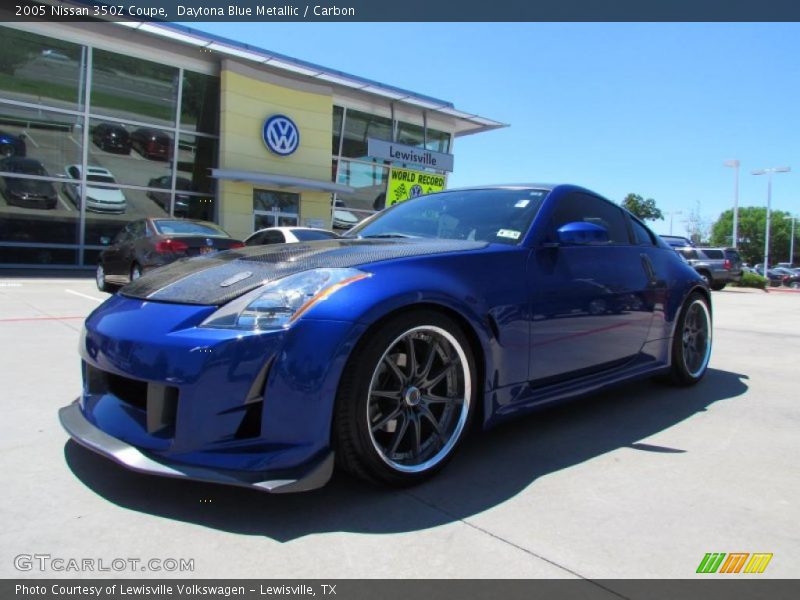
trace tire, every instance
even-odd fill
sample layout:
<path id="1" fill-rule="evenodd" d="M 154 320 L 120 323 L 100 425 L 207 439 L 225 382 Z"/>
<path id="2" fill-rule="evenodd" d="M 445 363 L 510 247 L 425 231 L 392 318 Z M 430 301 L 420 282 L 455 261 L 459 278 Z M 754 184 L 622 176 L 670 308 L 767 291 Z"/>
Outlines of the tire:
<path id="1" fill-rule="evenodd" d="M 134 262 L 131 267 L 130 271 L 130 275 L 129 280 L 132 282 L 138 279 L 142 276 L 142 272 L 141 267 L 137 262 Z"/>
<path id="2" fill-rule="evenodd" d="M 719 291 L 723 290 L 726 286 L 726 282 L 715 282 L 710 285 L 710 286 L 713 291 Z"/>
<path id="3" fill-rule="evenodd" d="M 711 314 L 708 301 L 700 292 L 693 292 L 686 300 L 680 312 L 673 336 L 671 354 L 671 369 L 666 381 L 674 385 L 685 386 L 693 385 L 699 382 L 706 373 L 712 346 L 712 325 Z"/>
<path id="4" fill-rule="evenodd" d="M 117 286 L 107 283 L 105 276 L 104 269 L 102 263 L 98 263 L 96 270 L 96 283 L 98 288 L 101 292 L 112 293 L 116 292 Z"/>
<path id="5" fill-rule="evenodd" d="M 475 360 L 465 333 L 452 318 L 432 310 L 419 310 L 392 317 L 356 347 L 348 362 L 338 390 L 332 432 L 337 464 L 354 475 L 372 482 L 400 487 L 420 483 L 441 470 L 454 454 L 467 432 L 477 403 L 479 385 Z"/>

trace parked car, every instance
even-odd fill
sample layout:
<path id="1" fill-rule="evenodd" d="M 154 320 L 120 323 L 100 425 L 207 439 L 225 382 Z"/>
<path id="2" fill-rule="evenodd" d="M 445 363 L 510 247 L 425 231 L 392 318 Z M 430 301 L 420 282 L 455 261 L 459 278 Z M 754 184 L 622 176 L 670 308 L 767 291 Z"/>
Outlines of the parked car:
<path id="1" fill-rule="evenodd" d="M 39 180 L 14 177 L 4 175 L 0 180 L 3 195 L 9 205 L 38 209 L 52 209 L 56 207 L 58 200 L 56 189 L 51 182 Z M 14 155 L 0 160 L 0 171 L 36 176 L 47 177 L 48 173 L 40 161 L 34 159 Z"/>
<path id="2" fill-rule="evenodd" d="M 155 188 L 161 188 L 167 190 L 162 192 L 150 190 L 146 195 L 157 203 L 163 210 L 169 214 L 172 179 L 171 174 L 149 179 L 148 187 Z M 190 179 L 182 177 L 176 177 L 175 184 L 176 191 L 175 196 L 174 216 L 182 217 L 186 217 L 189 212 L 192 196 L 183 192 L 193 191 L 193 185 Z"/>
<path id="3" fill-rule="evenodd" d="M 338 199 L 334 203 L 334 207 L 332 221 L 333 228 L 344 229 L 349 229 L 359 222 L 359 218 L 351 212 L 346 210 L 341 210 L 346 207 L 344 202 Z"/>
<path id="4" fill-rule="evenodd" d="M 677 250 L 687 261 L 706 281 L 712 290 L 720 291 L 729 283 L 741 281 L 742 272 L 742 263 L 739 253 L 733 248 L 682 247 Z"/>
<path id="5" fill-rule="evenodd" d="M 341 236 L 331 231 L 317 228 L 301 227 L 274 227 L 272 228 L 265 228 L 255 232 L 245 239 L 244 244 L 247 246 L 304 242 L 329 239 L 337 239 Z"/>
<path id="6" fill-rule="evenodd" d="M 682 236 L 664 235 L 660 235 L 661 239 L 674 248 L 691 247 L 695 246 L 691 239 Z"/>
<path id="7" fill-rule="evenodd" d="M 143 273 L 183 258 L 197 256 L 208 256 L 222 250 L 244 247 L 242 242 L 233 238 L 217 224 L 203 221 L 168 218 L 148 218 L 130 222 L 112 241 L 110 246 L 101 252 L 96 270 L 96 284 L 101 291 L 115 291 L 118 287 L 138 279 Z"/>
<path id="8" fill-rule="evenodd" d="M 92 141 L 96 146 L 104 151 L 129 155 L 131 148 L 131 137 L 125 128 L 121 125 L 110 123 L 101 123 L 94 127 L 92 134 Z"/>
<path id="9" fill-rule="evenodd" d="M 152 128 L 138 128 L 131 135 L 131 142 L 132 148 L 145 158 L 161 160 L 171 160 L 173 152 L 173 140 L 168 134 L 160 130 Z"/>
<path id="10" fill-rule="evenodd" d="M 6 132 L 0 130 L 0 157 L 5 157 L 14 156 L 25 157 L 27 152 L 24 134 L 20 135 L 16 135 Z"/>
<path id="11" fill-rule="evenodd" d="M 795 289 L 800 289 L 800 274 L 796 270 L 784 267 L 776 267 L 770 271 L 778 276 L 779 280 L 781 285 Z"/>
<path id="12" fill-rule="evenodd" d="M 244 486 L 268 492 L 304 491 L 325 485 L 336 465 L 370 481 L 403 486 L 419 483 L 441 470 L 459 447 L 473 420 L 485 428 L 552 403 L 653 374 L 679 385 L 695 385 L 706 373 L 712 345 L 711 296 L 701 277 L 640 221 L 617 205 L 577 186 L 512 186 L 453 190 L 421 196 L 385 209 L 338 240 L 252 247 L 172 263 L 139 278 L 101 305 L 86 319 L 80 344 L 84 385 L 80 399 L 60 410 L 61 423 L 76 442 L 138 472 Z M 559 307 L 583 307 L 586 294 L 607 300 L 607 308 L 569 312 Z M 533 318 L 543 306 L 560 314 L 557 318 Z M 575 280 L 591 281 L 596 285 L 570 285 Z"/>
<path id="13" fill-rule="evenodd" d="M 127 207 L 127 198 L 116 184 L 116 180 L 110 171 L 104 168 L 95 166 L 87 166 L 86 209 L 95 212 L 121 214 L 125 212 Z M 80 183 L 63 183 L 63 192 L 77 208 L 80 208 Z M 67 177 L 74 180 L 81 179 L 82 170 L 80 165 L 68 165 L 65 170 Z"/>

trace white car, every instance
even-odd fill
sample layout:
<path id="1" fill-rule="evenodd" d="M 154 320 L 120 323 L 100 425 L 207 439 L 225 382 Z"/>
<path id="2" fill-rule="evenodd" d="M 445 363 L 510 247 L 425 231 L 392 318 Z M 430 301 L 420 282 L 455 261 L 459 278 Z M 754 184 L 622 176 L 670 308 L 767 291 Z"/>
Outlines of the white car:
<path id="1" fill-rule="evenodd" d="M 333 216 L 332 223 L 334 228 L 343 229 L 350 229 L 359 222 L 359 218 L 351 212 L 346 210 L 341 210 L 341 208 L 347 208 L 343 201 L 337 199 L 334 204 Z"/>
<path id="2" fill-rule="evenodd" d="M 87 171 L 86 198 L 86 209 L 97 212 L 121 214 L 125 212 L 127 207 L 126 197 L 116 184 L 116 180 L 110 171 L 102 167 L 88 166 Z M 76 207 L 80 208 L 80 185 L 76 183 L 65 183 L 63 187 L 64 193 Z M 68 165 L 65 170 L 67 177 L 78 181 L 81 177 L 81 165 Z M 114 184 L 114 186 L 96 186 L 92 183 L 105 184 Z"/>
<path id="3" fill-rule="evenodd" d="M 316 228 L 302 227 L 279 227 L 265 228 L 257 231 L 244 240 L 244 245 L 249 246 L 283 243 L 294 243 L 319 240 L 334 239 L 339 238 L 338 234 L 328 230 Z"/>

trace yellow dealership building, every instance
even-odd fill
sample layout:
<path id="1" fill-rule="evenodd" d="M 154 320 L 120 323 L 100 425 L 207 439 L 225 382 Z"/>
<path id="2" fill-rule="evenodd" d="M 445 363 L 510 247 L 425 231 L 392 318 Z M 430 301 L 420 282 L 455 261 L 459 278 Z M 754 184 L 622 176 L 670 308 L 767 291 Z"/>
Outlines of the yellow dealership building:
<path id="1" fill-rule="evenodd" d="M 23 194 L 4 188 L 0 204 L 0 267 L 94 267 L 99 253 L 119 231 L 146 217 L 198 218 L 217 222 L 239 240 L 264 227 L 298 225 L 345 230 L 379 209 L 417 195 L 444 188 L 454 163 L 454 141 L 458 137 L 502 127 L 502 123 L 455 108 L 453 103 L 172 24 L 129 23 L 31 23 L 0 26 L 0 121 L 0 176 L 4 181 L 23 157 L 28 171 L 13 170 L 15 178 L 37 191 Z M 110 189 L 122 197 L 114 205 L 104 200 Z"/>

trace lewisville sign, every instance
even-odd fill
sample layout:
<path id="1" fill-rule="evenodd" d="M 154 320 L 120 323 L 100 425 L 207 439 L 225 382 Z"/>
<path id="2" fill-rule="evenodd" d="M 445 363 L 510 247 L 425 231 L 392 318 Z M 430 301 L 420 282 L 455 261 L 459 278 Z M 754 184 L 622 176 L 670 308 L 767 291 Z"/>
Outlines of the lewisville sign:
<path id="1" fill-rule="evenodd" d="M 368 137 L 368 155 L 376 158 L 406 163 L 406 164 L 420 166 L 449 172 L 453 172 L 453 155 L 429 150 L 422 148 L 380 140 Z"/>

